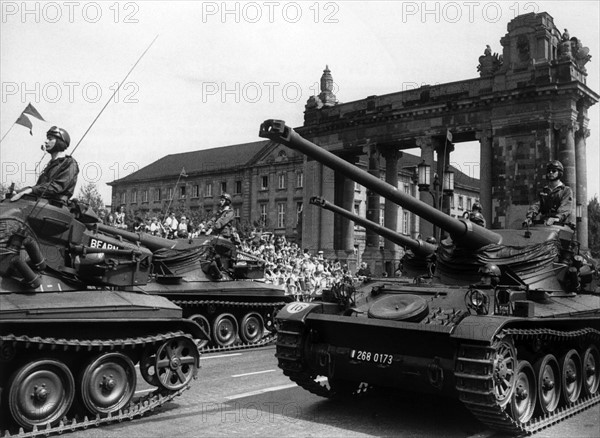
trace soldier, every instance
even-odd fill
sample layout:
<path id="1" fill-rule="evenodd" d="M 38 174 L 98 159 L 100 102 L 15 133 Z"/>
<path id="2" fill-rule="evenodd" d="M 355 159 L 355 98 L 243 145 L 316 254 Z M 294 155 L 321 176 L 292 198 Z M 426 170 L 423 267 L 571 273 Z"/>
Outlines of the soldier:
<path id="1" fill-rule="evenodd" d="M 70 137 L 66 130 L 53 126 L 47 133 L 47 139 L 41 149 L 51 154 L 51 160 L 44 169 L 39 177 L 36 185 L 31 187 L 26 187 L 11 197 L 11 201 L 13 202 L 28 194 L 66 203 L 73 195 L 77 180 L 79 169 L 77 162 L 70 156 L 64 153 L 70 144 Z"/>
<path id="2" fill-rule="evenodd" d="M 234 218 L 234 212 L 231 206 L 231 196 L 224 192 L 220 197 L 220 207 L 215 216 L 207 224 L 208 229 L 206 233 L 207 235 L 215 233 L 229 239 L 232 235 L 231 224 Z"/>
<path id="3" fill-rule="evenodd" d="M 479 202 L 475 202 L 472 207 L 468 217 L 470 221 L 485 228 L 486 226 L 486 222 L 484 217 L 482 213 L 482 208 L 480 203 Z"/>
<path id="4" fill-rule="evenodd" d="M 561 180 L 563 174 L 564 168 L 560 161 L 555 160 L 548 163 L 546 177 L 548 183 L 539 194 L 539 199 L 528 211 L 523 226 L 531 226 L 537 214 L 541 215 L 541 221 L 546 225 L 566 225 L 574 228 L 572 219 L 573 203 L 573 193 L 570 187 L 566 186 Z"/>

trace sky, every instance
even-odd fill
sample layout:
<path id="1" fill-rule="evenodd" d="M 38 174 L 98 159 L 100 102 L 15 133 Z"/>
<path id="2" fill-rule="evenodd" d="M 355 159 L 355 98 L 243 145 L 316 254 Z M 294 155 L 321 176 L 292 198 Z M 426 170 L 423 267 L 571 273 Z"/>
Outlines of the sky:
<path id="1" fill-rule="evenodd" d="M 43 168 L 50 157 L 40 150 L 47 129 L 54 124 L 66 129 L 72 138 L 69 150 L 79 163 L 81 170 L 75 196 L 86 182 L 96 183 L 105 203 L 110 203 L 111 191 L 107 183 L 123 177 L 167 155 L 261 140 L 258 136 L 259 124 L 266 119 L 281 119 L 293 127 L 302 126 L 305 101 L 319 92 L 318 85 L 323 69 L 328 65 L 335 81 L 335 94 L 342 103 L 419 87 L 479 77 L 477 62 L 488 43 L 494 52 L 502 53 L 500 40 L 507 32 L 507 24 L 517 15 L 532 12 L 548 12 L 559 29 L 566 29 L 590 49 L 587 85 L 598 94 L 600 90 L 600 1 L 415 2 L 381 1 L 288 2 L 284 1 L 244 2 L 114 2 L 39 2 L 1 1 L 0 40 L 0 76 L 1 88 L 0 135 L 5 136 L 0 145 L 1 183 L 22 186 L 34 184 L 36 163 Z M 588 112 L 590 135 L 587 139 L 588 196 L 600 195 L 599 103 Z M 477 166 L 472 165 L 479 148 L 458 145 L 451 163 L 477 178 Z M 33 120 L 33 135 L 24 127 L 13 123 L 30 102 L 47 121 Z M 149 49 L 126 79 L 124 78 L 145 50 Z M 120 82 L 119 92 L 110 99 Z"/>

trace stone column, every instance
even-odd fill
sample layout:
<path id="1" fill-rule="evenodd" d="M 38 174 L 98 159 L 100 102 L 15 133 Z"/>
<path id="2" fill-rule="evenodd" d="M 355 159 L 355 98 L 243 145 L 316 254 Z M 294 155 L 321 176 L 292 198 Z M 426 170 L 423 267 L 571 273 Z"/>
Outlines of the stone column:
<path id="1" fill-rule="evenodd" d="M 365 249 L 363 255 L 362 260 L 368 264 L 372 273 L 376 275 L 380 275 L 383 269 L 382 254 L 379 247 L 380 236 L 373 231 L 365 229 Z M 366 211 L 366 219 L 379 224 L 380 222 L 380 196 L 367 188 Z M 375 143 L 368 146 L 368 172 L 375 177 L 380 178 L 380 154 Z"/>
<path id="2" fill-rule="evenodd" d="M 583 127 L 576 132 L 575 140 L 576 160 L 576 197 L 575 195 L 576 204 L 582 205 L 582 215 L 579 222 L 576 223 L 577 237 L 582 249 L 587 251 L 589 243 L 588 238 L 587 185 L 587 170 L 586 147 L 586 139 L 590 134 L 590 129 Z"/>
<path id="3" fill-rule="evenodd" d="M 394 187 L 398 188 L 398 162 L 402 154 L 397 148 L 391 147 L 382 151 L 385 161 L 385 173 L 386 182 Z M 390 278 L 398 264 L 400 257 L 398 245 L 388 239 L 384 239 L 384 249 L 385 269 Z M 393 201 L 386 199 L 384 213 L 384 226 L 388 229 L 398 232 L 398 216 L 399 206 Z"/>
<path id="4" fill-rule="evenodd" d="M 354 247 L 354 241 L 353 222 L 342 216 L 338 215 L 334 215 L 335 232 L 334 241 L 334 249 L 343 251 L 343 252 L 352 254 Z M 337 172 L 335 175 L 335 183 L 336 187 L 334 204 L 338 205 L 347 210 L 353 213 L 354 205 L 354 191 L 355 181 L 345 177 Z M 357 161 L 357 156 L 345 156 L 342 158 L 353 164 Z"/>
<path id="5" fill-rule="evenodd" d="M 450 213 L 450 200 L 448 196 L 444 196 L 443 187 L 443 179 L 444 171 L 450 167 L 450 153 L 455 150 L 455 145 L 445 140 L 437 141 L 435 149 L 437 154 L 437 172 L 439 184 L 436 197 L 438 205 L 435 207 L 449 215 Z M 440 240 L 443 234 L 444 233 L 440 233 Z"/>
<path id="6" fill-rule="evenodd" d="M 476 137 L 480 142 L 480 192 L 479 196 L 482 207 L 482 213 L 489 228 L 493 224 L 492 197 L 492 189 L 493 159 L 492 146 L 493 144 L 490 131 L 488 130 L 476 131 Z"/>
<path id="7" fill-rule="evenodd" d="M 434 160 L 434 151 L 431 137 L 426 136 L 417 138 L 416 141 L 417 146 L 421 149 L 421 158 L 427 164 L 431 166 L 431 179 L 430 190 L 434 190 L 433 185 L 433 174 L 436 170 L 433 166 Z M 419 228 L 422 239 L 425 239 L 430 236 L 433 236 L 433 224 L 419 217 Z M 433 199 L 430 192 L 420 191 L 419 196 L 420 201 L 433 206 Z"/>
<path id="8" fill-rule="evenodd" d="M 578 123 L 574 121 L 570 120 L 559 124 L 559 136 L 558 155 L 557 159 L 560 160 L 564 167 L 564 170 L 562 179 L 563 183 L 571 188 L 575 196 L 577 190 L 576 183 L 576 166 L 575 143 L 575 139 L 574 134 L 578 127 Z"/>

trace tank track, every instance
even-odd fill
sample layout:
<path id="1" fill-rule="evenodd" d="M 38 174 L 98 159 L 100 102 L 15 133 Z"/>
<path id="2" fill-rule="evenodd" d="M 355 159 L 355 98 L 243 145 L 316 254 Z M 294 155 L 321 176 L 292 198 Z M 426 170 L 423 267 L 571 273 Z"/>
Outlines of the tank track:
<path id="1" fill-rule="evenodd" d="M 246 307 L 250 308 L 261 307 L 273 307 L 273 313 L 287 304 L 287 302 L 256 302 L 248 303 L 236 301 L 206 300 L 172 300 L 173 303 L 181 307 L 197 307 L 214 305 L 215 306 L 238 307 Z M 276 333 L 269 333 L 258 342 L 250 344 L 246 343 L 239 343 L 229 346 L 220 346 L 210 345 L 200 348 L 200 352 L 204 353 L 208 353 L 243 350 L 260 347 L 272 344 L 276 338 Z"/>
<path id="2" fill-rule="evenodd" d="M 373 387 L 364 383 L 332 386 L 330 381 L 329 386 L 320 382 L 317 375 L 309 373 L 304 365 L 302 360 L 304 331 L 302 325 L 285 323 L 279 328 L 277 336 L 277 348 L 275 356 L 277 357 L 279 366 L 283 371 L 284 375 L 304 389 L 316 395 L 327 398 L 338 398 L 361 397 L 368 393 L 372 392 Z"/>
<path id="3" fill-rule="evenodd" d="M 134 399 L 129 406 L 114 413 L 103 416 L 98 415 L 92 418 L 84 417 L 63 418 L 57 425 L 39 428 L 35 427 L 30 431 L 25 431 L 21 427 L 17 432 L 9 430 L 0 430 L 0 437 L 5 438 L 13 437 L 24 438 L 46 436 L 99 426 L 104 424 L 134 419 L 150 412 L 180 395 L 191 387 L 188 385 L 176 391 L 172 391 L 162 388 L 158 388 L 145 396 Z M 114 340 L 84 340 L 62 339 L 9 335 L 0 336 L 0 349 L 11 349 L 18 346 L 34 351 L 40 351 L 45 349 L 77 352 L 82 350 L 100 352 L 141 346 L 158 343 L 163 343 L 168 340 L 183 336 L 193 339 L 182 332 L 170 332 L 158 335 Z"/>
<path id="4" fill-rule="evenodd" d="M 592 395 L 582 396 L 574 403 L 560 407 L 551 413 L 535 416 L 526 423 L 519 423 L 512 418 L 506 405 L 502 406 L 496 399 L 494 392 L 494 346 L 490 345 L 463 344 L 459 348 L 457 359 L 457 370 L 455 374 L 457 378 L 456 388 L 459 393 L 459 398 L 478 420 L 494 429 L 498 429 L 516 435 L 528 435 L 549 427 L 582 411 L 600 402 L 600 391 Z M 498 340 L 508 336 L 517 341 L 532 341 L 542 339 L 553 343 L 589 340 L 600 341 L 600 332 L 591 328 L 587 328 L 568 332 L 549 329 L 505 329 L 498 336 Z"/>

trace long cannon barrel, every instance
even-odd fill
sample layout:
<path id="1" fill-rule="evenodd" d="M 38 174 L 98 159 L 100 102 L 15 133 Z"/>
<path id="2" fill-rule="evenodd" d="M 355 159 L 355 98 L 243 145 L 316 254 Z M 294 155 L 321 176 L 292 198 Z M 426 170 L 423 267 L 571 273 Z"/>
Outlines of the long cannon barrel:
<path id="1" fill-rule="evenodd" d="M 108 234 L 119 236 L 131 242 L 137 242 L 146 247 L 151 251 L 154 252 L 160 249 L 171 249 L 177 245 L 175 241 L 143 233 L 131 232 L 118 228 L 100 223 L 94 224 L 94 226 L 99 231 Z"/>
<path id="2" fill-rule="evenodd" d="M 477 225 L 469 221 L 453 218 L 431 206 L 396 189 L 397 188 L 362 170 L 332 153 L 299 136 L 293 129 L 285 125 L 285 121 L 270 119 L 260 125 L 259 137 L 267 138 L 299 151 L 380 195 L 386 198 L 441 228 L 447 231 L 457 245 L 473 249 L 477 249 L 489 244 L 499 244 L 502 240 L 500 235 Z"/>
<path id="3" fill-rule="evenodd" d="M 419 239 L 415 239 L 393 231 L 378 224 L 333 204 L 321 197 L 311 197 L 309 203 L 315 205 L 351 220 L 357 224 L 362 226 L 395 243 L 411 249 L 415 255 L 424 256 L 430 255 L 436 251 L 437 245 L 432 244 Z"/>

